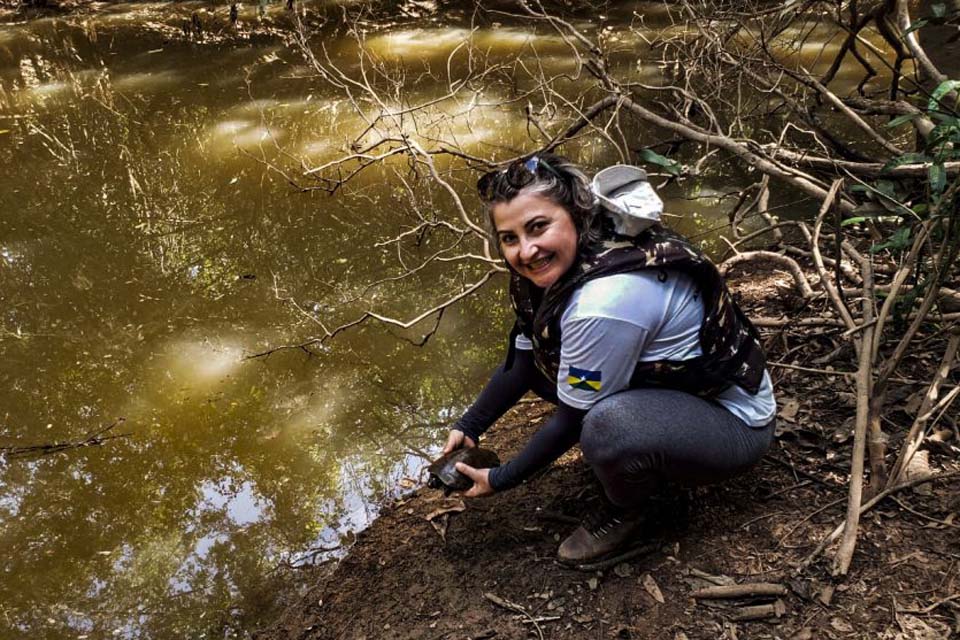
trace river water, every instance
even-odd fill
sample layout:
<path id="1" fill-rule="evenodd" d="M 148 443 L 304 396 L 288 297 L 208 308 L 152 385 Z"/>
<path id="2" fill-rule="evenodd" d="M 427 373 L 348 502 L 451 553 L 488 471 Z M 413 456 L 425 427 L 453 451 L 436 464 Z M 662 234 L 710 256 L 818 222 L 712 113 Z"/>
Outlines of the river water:
<path id="1" fill-rule="evenodd" d="M 49 455 L 5 455 L 0 461 L 0 538 L 5 549 L 0 587 L 0 638 L 114 638 L 234 637 L 262 622 L 280 566 L 326 559 L 375 516 L 379 503 L 417 485 L 424 460 L 434 453 L 447 424 L 459 415 L 500 357 L 510 320 L 501 276 L 444 315 L 435 335 L 422 347 L 413 345 L 433 324 L 432 320 L 407 331 L 372 323 L 345 332 L 310 356 L 294 349 L 251 361 L 245 357 L 278 345 L 298 343 L 367 309 L 409 318 L 484 274 L 478 263 L 447 264 L 365 292 L 366 284 L 401 272 L 394 245 L 376 247 L 414 224 L 401 161 L 370 169 L 337 194 L 298 191 L 262 161 L 267 160 L 295 174 L 340 155 L 365 125 L 347 99 L 315 76 L 296 49 L 275 38 L 216 38 L 215 31 L 226 24 L 226 5 L 106 4 L 93 14 L 41 18 L 0 28 L 0 447 L 21 447 L 79 441 L 112 425 L 106 443 Z M 365 45 L 385 61 L 410 68 L 406 100 L 427 100 L 447 91 L 441 79 L 449 53 L 469 37 L 495 61 L 521 58 L 556 73 L 572 69 L 567 46 L 555 33 L 509 17 L 471 33 L 469 11 L 370 30 Z M 445 120 L 443 130 L 423 134 L 455 137 L 464 150 L 488 156 L 530 147 L 520 104 L 495 95 L 474 101 L 469 118 Z M 731 203 L 713 197 L 750 179 L 733 172 L 664 191 L 677 228 L 709 242 Z M 606 21 L 606 36 L 626 74 L 650 82 L 660 74 L 641 39 L 621 28 L 631 24 L 653 29 L 669 26 L 661 3 L 623 4 Z M 311 40 L 350 73 L 359 73 L 357 45 L 331 22 Z M 612 147 L 596 136 L 564 150 L 594 168 L 620 159 Z M 207 27 L 204 43 L 182 37 L 180 26 L 197 10 Z M 470 186 L 478 175 L 461 171 L 453 181 L 472 213 L 479 208 Z M 408 261 L 432 252 L 450 239 L 437 235 L 403 254 Z M 435 190 L 433 206 L 450 219 L 450 200 Z M 256 7 L 245 7 L 241 20 L 256 21 Z M 283 11 L 271 4 L 267 19 Z"/>

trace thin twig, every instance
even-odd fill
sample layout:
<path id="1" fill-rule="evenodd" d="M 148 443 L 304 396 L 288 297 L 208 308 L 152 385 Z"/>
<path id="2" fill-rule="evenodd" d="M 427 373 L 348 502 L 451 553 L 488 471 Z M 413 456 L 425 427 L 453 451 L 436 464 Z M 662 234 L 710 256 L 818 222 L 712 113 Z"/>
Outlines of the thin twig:
<path id="1" fill-rule="evenodd" d="M 543 631 L 539 624 L 537 619 L 532 616 L 523 606 L 500 597 L 491 592 L 484 592 L 483 597 L 494 604 L 500 607 L 520 614 L 526 617 L 529 622 L 533 624 L 540 640 L 544 639 Z"/>
<path id="2" fill-rule="evenodd" d="M 99 446 L 110 440 L 127 437 L 133 434 L 129 432 L 119 434 L 103 435 L 125 421 L 125 418 L 121 418 L 113 423 L 97 430 L 78 440 L 38 445 L 20 446 L 6 446 L 0 447 L 0 453 L 4 453 L 10 459 L 16 459 L 54 454 L 73 449 L 95 446 Z"/>

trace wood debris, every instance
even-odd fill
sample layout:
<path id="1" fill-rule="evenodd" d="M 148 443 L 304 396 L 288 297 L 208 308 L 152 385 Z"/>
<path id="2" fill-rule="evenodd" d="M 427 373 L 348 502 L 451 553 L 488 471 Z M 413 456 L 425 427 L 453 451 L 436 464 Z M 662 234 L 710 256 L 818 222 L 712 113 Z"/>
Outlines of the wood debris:
<path id="1" fill-rule="evenodd" d="M 653 577 L 648 573 L 643 575 L 640 581 L 642 585 L 649 595 L 657 602 L 661 604 L 665 604 L 665 600 L 657 583 Z"/>
<path id="2" fill-rule="evenodd" d="M 782 600 L 778 599 L 774 603 L 770 604 L 740 607 L 731 615 L 731 619 L 735 621 L 745 621 L 762 619 L 772 617 L 782 617 L 786 612 L 786 606 Z"/>
<path id="3" fill-rule="evenodd" d="M 693 592 L 691 596 L 697 599 L 731 599 L 755 596 L 786 596 L 788 591 L 785 586 L 773 583 L 743 583 L 745 584 L 726 585 L 703 588 Z"/>

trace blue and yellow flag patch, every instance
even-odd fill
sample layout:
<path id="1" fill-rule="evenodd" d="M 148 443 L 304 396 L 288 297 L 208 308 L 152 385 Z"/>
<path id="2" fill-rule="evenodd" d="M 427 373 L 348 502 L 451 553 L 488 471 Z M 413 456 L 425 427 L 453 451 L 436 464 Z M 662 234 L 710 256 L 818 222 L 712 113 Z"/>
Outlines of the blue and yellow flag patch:
<path id="1" fill-rule="evenodd" d="M 568 383 L 571 387 L 588 391 L 598 392 L 601 388 L 601 371 L 593 371 L 569 366 Z"/>

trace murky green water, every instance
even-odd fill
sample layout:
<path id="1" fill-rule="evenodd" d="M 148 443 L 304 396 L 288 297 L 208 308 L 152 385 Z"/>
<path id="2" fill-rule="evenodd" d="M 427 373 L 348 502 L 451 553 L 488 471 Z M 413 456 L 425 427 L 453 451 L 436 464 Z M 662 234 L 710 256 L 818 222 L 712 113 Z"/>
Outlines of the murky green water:
<path id="1" fill-rule="evenodd" d="M 368 309 L 410 318 L 486 272 L 477 261 L 444 265 L 365 292 L 366 284 L 401 272 L 394 246 L 374 247 L 415 224 L 411 204 L 398 176 L 409 176 L 402 160 L 369 170 L 333 197 L 321 191 L 301 193 L 256 159 L 265 159 L 302 178 L 302 168 L 330 161 L 366 126 L 348 100 L 315 77 L 296 51 L 273 40 L 197 44 L 167 36 L 150 22 L 178 25 L 202 4 L 107 6 L 98 15 L 39 20 L 0 29 L 0 446 L 22 446 L 77 441 L 110 425 L 121 438 L 56 455 L 0 458 L 0 539 L 5 549 L 0 584 L 0 638 L 221 637 L 255 627 L 280 562 L 305 563 L 340 545 L 342 535 L 367 526 L 381 501 L 410 487 L 445 427 L 465 407 L 500 356 L 509 319 L 500 278 L 445 314 L 435 336 L 423 347 L 411 346 L 433 322 L 404 331 L 372 323 L 343 333 L 311 357 L 289 350 L 255 361 L 244 357 L 277 345 L 299 343 Z M 411 73 L 426 73 L 397 104 L 445 94 L 444 74 L 463 72 L 463 59 L 446 68 L 449 54 L 472 33 L 466 19 L 438 18 L 429 24 L 369 33 L 366 46 L 392 64 L 406 61 Z M 471 110 L 422 133 L 424 137 L 456 137 L 463 149 L 485 155 L 528 145 L 520 102 L 500 105 L 505 95 L 471 95 Z M 497 60 L 524 51 L 553 72 L 570 70 L 566 45 L 553 33 L 510 24 L 473 33 L 474 42 Z M 725 206 L 712 197 L 738 181 L 729 175 L 671 195 L 676 227 L 693 234 L 725 218 Z M 636 78 L 656 78 L 657 65 L 637 59 L 642 41 L 627 33 L 607 37 Z M 330 28 L 315 38 L 345 70 L 358 74 L 356 43 Z M 566 149 L 593 167 L 618 160 L 609 144 L 593 139 Z M 439 232 L 401 254 L 410 265 L 451 242 Z M 657 3 L 621 7 L 620 25 L 629 23 L 636 8 L 652 26 L 667 24 Z M 461 172 L 454 183 L 474 209 L 473 173 Z M 449 218 L 451 204 L 441 191 L 423 186 L 437 210 Z"/>

